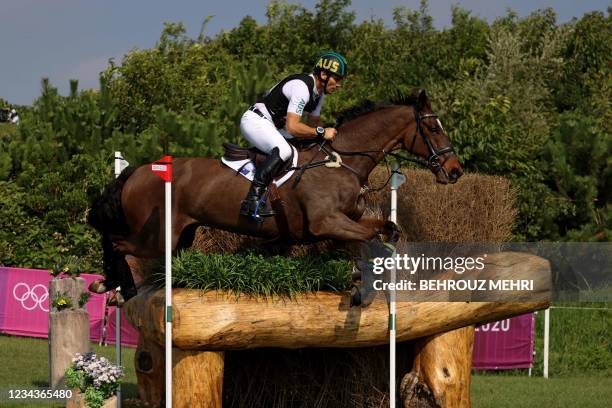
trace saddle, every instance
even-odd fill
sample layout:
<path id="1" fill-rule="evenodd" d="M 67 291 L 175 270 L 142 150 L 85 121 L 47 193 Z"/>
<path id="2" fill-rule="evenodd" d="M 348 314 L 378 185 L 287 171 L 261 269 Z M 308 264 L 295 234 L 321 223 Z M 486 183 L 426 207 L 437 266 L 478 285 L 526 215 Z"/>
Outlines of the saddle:
<path id="1" fill-rule="evenodd" d="M 223 157 L 229 161 L 237 161 L 249 159 L 254 163 L 255 167 L 257 167 L 265 160 L 268 155 L 255 147 L 243 147 L 230 143 L 227 142 L 223 143 L 224 151 Z M 275 171 L 274 178 L 288 170 L 292 166 L 293 160 L 293 150 L 292 152 L 292 156 L 287 160 Z"/>
<path id="2" fill-rule="evenodd" d="M 276 213 L 275 217 L 279 231 L 281 237 L 285 239 L 292 239 L 285 207 L 286 205 L 282 200 L 279 194 L 278 189 L 275 183 L 271 183 L 264 199 L 269 200 L 271 206 Z M 228 142 L 223 143 L 224 151 L 223 157 L 229 161 L 237 161 L 248 160 L 252 161 L 255 167 L 259 166 L 265 159 L 269 155 L 254 147 L 242 147 Z M 294 150 L 292 148 L 292 155 L 280 168 L 276 169 L 273 179 L 289 170 L 293 163 Z"/>

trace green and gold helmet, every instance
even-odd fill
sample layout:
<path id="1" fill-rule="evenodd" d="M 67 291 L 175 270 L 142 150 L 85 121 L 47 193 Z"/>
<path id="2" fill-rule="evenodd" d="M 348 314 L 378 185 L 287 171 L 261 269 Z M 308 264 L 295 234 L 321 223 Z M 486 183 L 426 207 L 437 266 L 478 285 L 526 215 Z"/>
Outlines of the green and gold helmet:
<path id="1" fill-rule="evenodd" d="M 314 68 L 314 72 L 317 73 L 323 71 L 343 79 L 347 74 L 347 66 L 345 58 L 341 54 L 331 51 L 333 52 L 326 52 L 321 54 L 318 58 Z"/>

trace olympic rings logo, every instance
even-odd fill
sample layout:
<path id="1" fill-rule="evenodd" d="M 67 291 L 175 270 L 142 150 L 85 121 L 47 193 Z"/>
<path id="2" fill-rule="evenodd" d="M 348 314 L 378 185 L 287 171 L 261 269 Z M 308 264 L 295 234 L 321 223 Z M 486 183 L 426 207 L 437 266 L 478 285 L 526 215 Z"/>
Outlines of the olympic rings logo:
<path id="1" fill-rule="evenodd" d="M 44 307 L 44 302 L 50 297 L 46 285 L 38 284 L 30 288 L 28 284 L 22 282 L 15 285 L 13 289 L 13 295 L 16 300 L 21 303 L 22 307 L 30 312 L 38 307 L 43 311 L 48 313 L 49 309 Z"/>

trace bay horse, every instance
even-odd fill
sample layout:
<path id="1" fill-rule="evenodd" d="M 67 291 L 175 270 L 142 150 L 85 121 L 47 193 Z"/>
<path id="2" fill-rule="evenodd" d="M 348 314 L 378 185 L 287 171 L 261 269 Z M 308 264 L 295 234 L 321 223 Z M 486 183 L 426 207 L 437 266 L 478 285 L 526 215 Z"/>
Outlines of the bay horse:
<path id="1" fill-rule="evenodd" d="M 462 169 L 443 127 L 433 112 L 426 91 L 387 104 L 345 113 L 337 124 L 338 134 L 334 141 L 325 148 L 301 150 L 298 167 L 324 160 L 331 149 L 343 162 L 338 168 L 316 167 L 301 172 L 299 182 L 293 182 L 297 175 L 277 189 L 283 202 L 287 223 L 283 228 L 288 234 L 283 234 L 275 216 L 259 222 L 240 215 L 240 204 L 249 187 L 249 181 L 217 159 L 205 158 L 177 158 L 173 160 L 172 205 L 172 249 L 191 245 L 196 226 L 203 225 L 243 234 L 271 239 L 279 238 L 298 243 L 329 239 L 343 241 L 366 242 L 381 234 L 397 234 L 396 225 L 388 221 L 362 217 L 365 209 L 363 193 L 367 190 L 368 175 L 387 154 L 399 157 L 394 151 L 403 149 L 419 157 L 431 169 L 439 183 L 454 183 L 462 174 Z M 102 195 L 93 203 L 87 221 L 102 234 L 103 264 L 106 280 L 94 283 L 89 289 L 99 293 L 121 286 L 122 297 L 126 300 L 137 293 L 125 255 L 143 258 L 158 258 L 164 254 L 164 182 L 145 165 L 137 168 L 128 168 L 108 186 Z"/>

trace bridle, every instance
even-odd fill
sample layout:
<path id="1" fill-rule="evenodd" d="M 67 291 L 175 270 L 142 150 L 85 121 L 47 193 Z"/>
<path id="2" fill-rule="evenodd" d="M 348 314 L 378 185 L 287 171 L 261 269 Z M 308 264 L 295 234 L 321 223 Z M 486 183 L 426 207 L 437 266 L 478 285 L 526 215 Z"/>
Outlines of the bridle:
<path id="1" fill-rule="evenodd" d="M 454 150 L 451 143 L 440 149 L 435 149 L 428 135 L 422 130 L 424 125 L 432 133 L 436 133 L 442 129 L 440 128 L 433 128 L 422 122 L 425 118 L 438 118 L 438 114 L 425 114 L 421 115 L 413 105 L 413 112 L 416 122 L 416 127 L 412 142 L 408 149 L 405 145 L 406 150 L 411 151 L 415 144 L 418 136 L 420 136 L 429 150 L 429 157 L 425 160 L 414 157 L 408 157 L 389 151 L 382 150 L 384 154 L 394 157 L 400 160 L 418 163 L 430 169 L 435 174 L 441 171 L 444 172 L 446 177 L 449 176 L 444 168 L 444 165 L 450 156 L 448 156 L 440 163 L 439 158 L 449 153 L 453 153 Z"/>
<path id="2" fill-rule="evenodd" d="M 362 156 L 367 157 L 375 163 L 380 162 L 373 157 L 372 153 L 383 153 L 383 157 L 390 156 L 400 161 L 410 162 L 418 164 L 426 167 L 435 174 L 442 171 L 447 178 L 450 178 L 443 166 L 450 157 L 449 153 L 454 152 L 451 142 L 446 146 L 436 150 L 428 135 L 423 130 L 424 125 L 431 133 L 437 133 L 442 128 L 433 128 L 422 122 L 425 118 L 438 118 L 438 114 L 423 114 L 422 116 L 413 104 L 412 108 L 416 123 L 415 133 L 411 144 L 409 148 L 404 145 L 405 150 L 411 151 L 415 144 L 418 136 L 420 136 L 430 152 L 427 159 L 416 157 L 405 156 L 385 149 L 380 150 L 358 151 L 342 151 L 334 148 L 331 144 L 327 145 L 331 150 L 326 147 L 326 140 L 319 141 L 316 145 L 318 145 L 318 151 L 322 151 L 328 155 L 328 159 L 312 163 L 313 155 L 310 162 L 302 166 L 288 169 L 289 170 L 301 170 L 294 185 L 299 182 L 301 175 L 307 169 L 324 165 L 334 160 L 331 151 L 335 152 L 341 156 Z M 359 178 L 362 185 L 366 186 L 368 180 L 362 181 L 359 173 L 345 163 L 340 163 L 340 166 L 345 168 L 353 173 Z M 391 171 L 387 181 L 382 187 L 374 189 L 367 188 L 370 191 L 377 191 L 385 187 L 393 174 L 400 171 Z M 440 164 L 439 158 L 448 155 Z"/>

